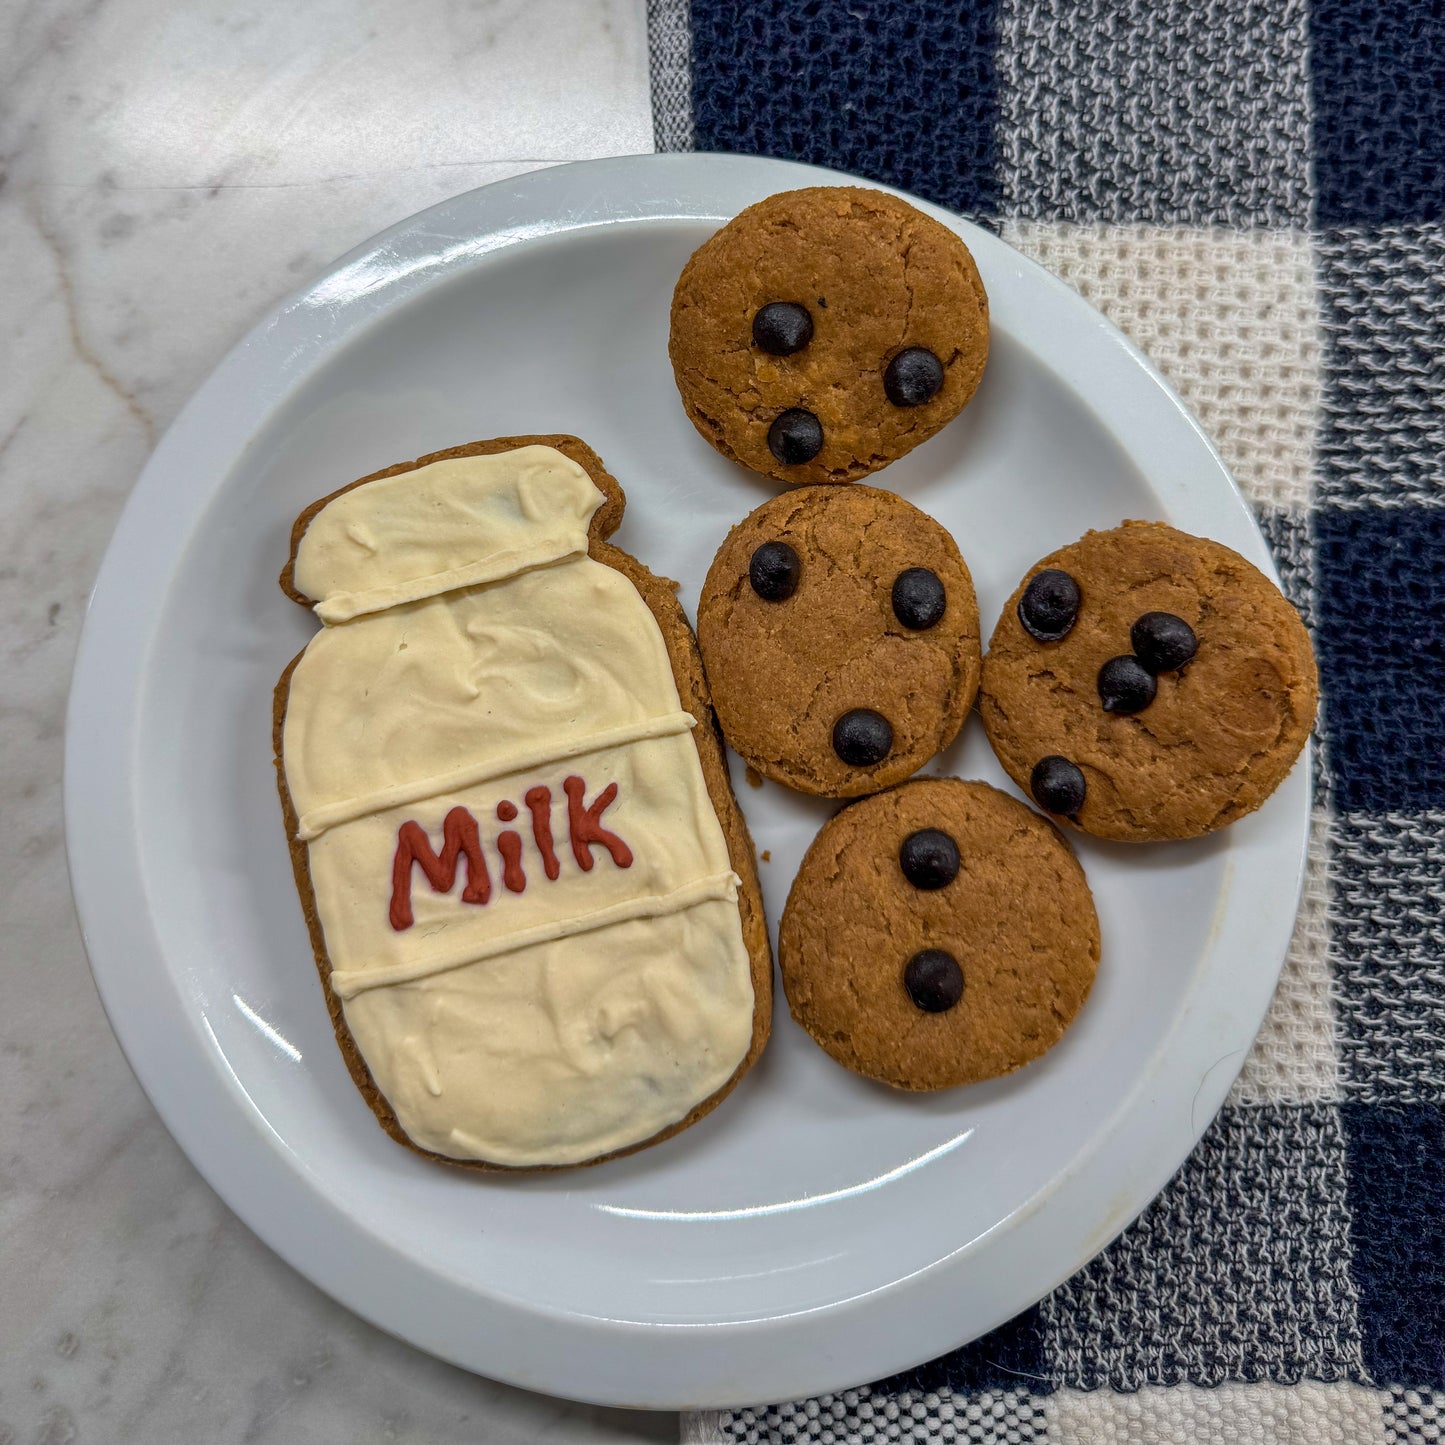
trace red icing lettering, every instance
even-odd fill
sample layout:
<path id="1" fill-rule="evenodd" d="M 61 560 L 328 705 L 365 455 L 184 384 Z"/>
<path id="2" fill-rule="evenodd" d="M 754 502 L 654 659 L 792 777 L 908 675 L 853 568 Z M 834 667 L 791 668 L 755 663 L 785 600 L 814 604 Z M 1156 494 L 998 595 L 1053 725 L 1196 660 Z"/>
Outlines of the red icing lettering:
<path id="1" fill-rule="evenodd" d="M 515 893 L 520 893 L 526 888 L 526 878 L 522 863 L 522 838 L 516 831 L 506 830 L 498 834 L 497 847 L 503 858 L 503 881 L 506 888 Z"/>
<path id="2" fill-rule="evenodd" d="M 433 851 L 429 835 L 417 821 L 407 821 L 399 827 L 392 871 L 392 891 L 389 914 L 391 926 L 400 933 L 414 925 L 411 884 L 413 864 L 419 866 L 434 892 L 446 894 L 454 888 L 460 863 L 466 862 L 466 883 L 460 898 L 462 902 L 485 905 L 491 898 L 491 880 L 481 842 L 477 819 L 467 808 L 459 805 L 452 807 L 443 820 L 443 845 L 439 855 Z M 635 857 L 626 842 L 602 825 L 602 814 L 618 797 L 618 783 L 609 783 L 589 806 L 585 806 L 586 782 L 574 774 L 562 782 L 567 801 L 569 837 L 574 858 L 582 871 L 591 871 L 595 861 L 590 848 L 597 844 L 606 849 L 617 868 L 629 869 Z M 532 832 L 547 879 L 555 881 L 561 872 L 551 828 L 552 792 L 540 784 L 525 792 L 525 801 L 531 816 Z M 524 843 L 521 833 L 506 828 L 497 835 L 496 845 L 502 861 L 502 884 L 513 893 L 521 894 L 528 884 L 523 862 Z M 518 807 L 507 799 L 496 804 L 496 816 L 504 824 L 519 817 Z"/>
<path id="3" fill-rule="evenodd" d="M 581 776 L 571 775 L 564 780 L 563 788 L 567 797 L 569 835 L 574 856 L 582 871 L 591 871 L 594 861 L 590 849 L 592 844 L 599 844 L 606 848 L 617 868 L 629 868 L 633 861 L 632 851 L 622 839 L 601 826 L 601 814 L 617 798 L 618 787 L 615 781 L 602 790 L 590 807 L 583 807 L 586 785 Z"/>
<path id="4" fill-rule="evenodd" d="M 543 860 L 544 871 L 548 879 L 554 881 L 559 877 L 560 865 L 555 851 L 550 823 L 552 796 L 549 787 L 539 785 L 527 790 L 524 799 L 531 814 L 533 837 Z"/>
<path id="5" fill-rule="evenodd" d="M 419 864 L 434 892 L 447 893 L 454 887 L 459 860 L 465 857 L 468 881 L 462 895 L 462 902 L 486 905 L 492 888 L 480 841 L 477 821 L 465 807 L 457 806 L 448 811 L 443 823 L 443 847 L 440 856 L 433 852 L 428 835 L 417 822 L 409 821 L 400 826 L 393 864 L 393 883 L 389 917 L 393 930 L 402 931 L 412 926 L 414 920 L 411 899 L 412 864 Z"/>

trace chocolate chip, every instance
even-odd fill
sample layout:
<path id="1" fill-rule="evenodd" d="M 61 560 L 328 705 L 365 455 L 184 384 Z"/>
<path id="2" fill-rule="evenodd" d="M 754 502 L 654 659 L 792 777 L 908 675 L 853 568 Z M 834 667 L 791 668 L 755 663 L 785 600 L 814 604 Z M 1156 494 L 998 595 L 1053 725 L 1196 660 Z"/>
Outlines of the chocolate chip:
<path id="1" fill-rule="evenodd" d="M 906 407 L 918 406 L 931 400 L 943 386 L 945 375 L 943 364 L 933 352 L 923 347 L 910 347 L 900 352 L 889 362 L 884 375 L 884 388 L 889 399 L 895 406 Z"/>
<path id="2" fill-rule="evenodd" d="M 769 602 L 780 602 L 792 596 L 796 589 L 801 575 L 801 562 L 797 553 L 789 544 L 779 541 L 762 543 L 752 554 L 749 566 L 749 580 L 752 588 L 759 597 Z"/>
<path id="3" fill-rule="evenodd" d="M 1104 709 L 1109 713 L 1132 714 L 1141 711 L 1153 701 L 1156 693 L 1155 678 L 1134 655 L 1124 655 L 1110 659 L 1100 669 L 1097 681 L 1099 695 Z"/>
<path id="4" fill-rule="evenodd" d="M 949 834 L 937 829 L 922 829 L 910 834 L 900 847 L 899 862 L 903 874 L 912 885 L 921 890 L 932 891 L 944 887 L 955 879 L 960 868 L 960 857 L 956 842 Z"/>
<path id="5" fill-rule="evenodd" d="M 1053 814 L 1073 818 L 1081 811 L 1086 795 L 1086 781 L 1080 768 L 1070 760 L 1059 755 L 1051 755 L 1043 758 L 1034 766 L 1030 779 L 1030 791 L 1041 807 Z"/>
<path id="6" fill-rule="evenodd" d="M 1149 612 L 1141 616 L 1133 625 L 1130 635 L 1135 654 L 1146 669 L 1155 674 L 1178 670 L 1190 661 L 1197 651 L 1198 641 L 1195 632 L 1184 619 L 1166 612 Z"/>
<path id="7" fill-rule="evenodd" d="M 907 962 L 904 972 L 904 986 L 912 1001 L 920 1010 L 930 1013 L 945 1012 L 958 1004 L 964 993 L 964 978 L 959 964 L 952 955 L 942 949 L 926 949 L 915 954 Z"/>
<path id="8" fill-rule="evenodd" d="M 771 424 L 768 434 L 768 445 L 773 455 L 785 465 L 797 465 L 813 460 L 823 445 L 823 432 L 817 417 L 809 411 L 799 408 L 792 408 L 782 412 Z"/>
<path id="9" fill-rule="evenodd" d="M 1061 640 L 1071 629 L 1076 621 L 1081 601 L 1080 586 L 1070 574 L 1056 569 L 1045 569 L 1031 579 L 1017 607 L 1017 614 L 1022 625 L 1031 636 L 1043 643 Z"/>
<path id="10" fill-rule="evenodd" d="M 861 708 L 847 711 L 835 723 L 832 734 L 832 742 L 835 753 L 845 763 L 852 767 L 869 767 L 885 759 L 892 746 L 893 730 L 887 719 L 875 711 Z"/>
<path id="11" fill-rule="evenodd" d="M 775 356 L 786 356 L 799 351 L 811 341 L 814 329 L 810 313 L 804 305 L 791 302 L 773 302 L 765 305 L 756 313 L 752 326 L 753 342 L 764 351 Z"/>
<path id="12" fill-rule="evenodd" d="M 946 607 L 946 591 L 941 581 L 930 569 L 915 567 L 904 570 L 895 580 L 892 590 L 892 606 L 897 619 L 903 626 L 912 630 L 927 630 L 936 625 L 943 617 Z"/>

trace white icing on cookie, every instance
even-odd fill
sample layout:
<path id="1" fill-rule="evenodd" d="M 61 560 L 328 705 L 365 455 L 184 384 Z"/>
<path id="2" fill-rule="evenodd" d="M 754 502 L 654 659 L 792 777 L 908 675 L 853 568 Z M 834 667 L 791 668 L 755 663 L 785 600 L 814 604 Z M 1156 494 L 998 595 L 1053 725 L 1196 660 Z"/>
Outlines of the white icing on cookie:
<path id="1" fill-rule="evenodd" d="M 446 1156 L 518 1165 L 578 1163 L 648 1139 L 688 1114 L 730 1080 L 751 1045 L 754 997 L 726 841 L 710 799 L 657 621 L 629 579 L 586 555 L 588 522 L 604 498 L 583 469 L 552 448 L 535 447 L 440 462 L 348 490 L 317 512 L 298 547 L 294 580 L 325 623 L 292 674 L 283 735 L 283 767 L 307 847 L 315 901 L 348 1026 L 377 1084 L 413 1142 Z"/>

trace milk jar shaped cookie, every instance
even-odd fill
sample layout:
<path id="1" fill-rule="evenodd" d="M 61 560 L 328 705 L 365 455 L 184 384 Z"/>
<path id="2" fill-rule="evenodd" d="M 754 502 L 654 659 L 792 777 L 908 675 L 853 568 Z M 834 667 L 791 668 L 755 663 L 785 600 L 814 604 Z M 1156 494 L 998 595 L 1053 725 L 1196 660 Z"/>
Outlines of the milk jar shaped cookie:
<path id="1" fill-rule="evenodd" d="M 388 1134 L 418 1151 L 456 1164 L 525 1169 L 585 1164 L 667 1138 L 716 1106 L 763 1049 L 770 1015 L 771 964 L 750 841 L 730 788 L 695 641 L 669 585 L 604 540 L 620 521 L 624 496 L 593 453 L 573 437 L 530 437 L 477 443 L 377 473 L 309 507 L 297 522 L 282 586 L 325 624 L 277 684 L 275 714 L 278 779 L 298 888 L 338 1041 L 355 1082 Z"/>

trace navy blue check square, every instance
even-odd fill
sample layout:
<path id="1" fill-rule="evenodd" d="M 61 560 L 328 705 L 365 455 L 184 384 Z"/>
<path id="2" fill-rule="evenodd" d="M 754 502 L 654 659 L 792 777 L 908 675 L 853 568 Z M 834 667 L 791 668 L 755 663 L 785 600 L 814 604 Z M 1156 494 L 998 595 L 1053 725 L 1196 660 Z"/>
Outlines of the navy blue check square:
<path id="1" fill-rule="evenodd" d="M 1351 1228 L 1364 1358 L 1371 1379 L 1445 1390 L 1445 1191 L 1441 1187 L 1441 1161 L 1445 1159 L 1445 1106 L 1437 1104 L 1391 1107 L 1369 1104 L 1346 1104 L 1342 1109 L 1348 1141 Z"/>
<path id="2" fill-rule="evenodd" d="M 1313 148 L 1318 224 L 1324 227 L 1381 225 L 1445 219 L 1445 7 L 1436 0 L 1314 0 L 1309 9 L 1313 119 Z"/>
<path id="3" fill-rule="evenodd" d="M 812 0 L 764 4 L 717 0 L 693 0 L 693 117 L 696 149 L 753 153 L 835 167 L 908 190 L 966 213 L 987 217 L 998 210 L 995 138 L 997 131 L 996 13 L 992 2 L 960 7 L 887 0 L 848 5 Z"/>
<path id="4" fill-rule="evenodd" d="M 1323 690 L 1323 711 L 1336 806 L 1346 811 L 1381 814 L 1445 808 L 1445 776 L 1441 741 L 1445 734 L 1445 622 L 1441 622 L 1445 590 L 1445 506 L 1343 506 L 1318 508 L 1313 517 L 1317 577 L 1315 641 Z"/>

